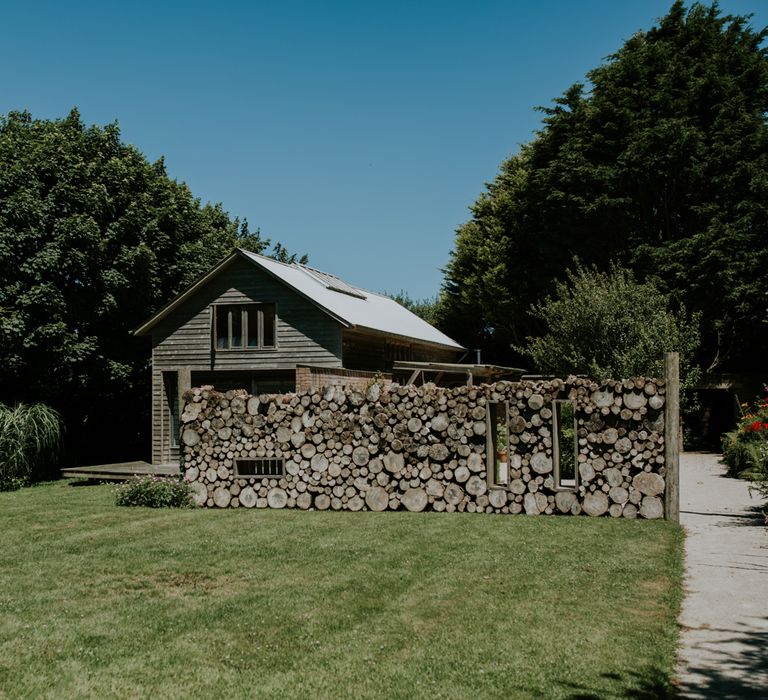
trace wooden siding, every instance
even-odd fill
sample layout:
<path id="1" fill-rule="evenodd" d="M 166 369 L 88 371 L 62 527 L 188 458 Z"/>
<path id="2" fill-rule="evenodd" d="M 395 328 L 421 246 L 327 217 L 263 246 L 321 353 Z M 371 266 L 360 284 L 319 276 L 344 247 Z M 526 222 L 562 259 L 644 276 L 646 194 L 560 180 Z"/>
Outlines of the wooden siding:
<path id="1" fill-rule="evenodd" d="M 173 429 L 173 422 L 169 404 L 169 398 L 166 391 L 163 372 L 153 370 L 152 415 L 152 464 L 178 464 L 180 459 L 180 449 L 178 445 L 172 446 L 171 434 Z"/>
<path id="2" fill-rule="evenodd" d="M 162 454 L 163 441 L 162 422 L 162 393 L 163 387 L 161 372 L 152 370 L 152 408 L 151 412 L 152 432 L 152 440 L 151 459 L 153 464 L 158 464 L 163 463 Z"/>
<path id="3" fill-rule="evenodd" d="M 394 360 L 404 360 L 428 362 L 455 362 L 462 351 L 455 351 L 448 348 L 441 348 L 401 338 L 391 337 L 381 334 L 364 333 L 353 329 L 344 329 L 343 334 L 343 365 L 346 369 L 391 372 Z"/>
<path id="4" fill-rule="evenodd" d="M 166 398 L 162 372 L 188 368 L 196 372 L 227 371 L 294 370 L 297 364 L 330 367 L 342 367 L 342 326 L 302 296 L 245 260 L 235 260 L 231 265 L 152 329 L 152 459 L 154 463 L 178 462 L 179 450 L 170 446 L 171 417 Z M 274 349 L 257 349 L 237 351 L 215 351 L 212 337 L 212 304 L 232 304 L 250 302 L 273 302 L 276 306 L 276 345 Z"/>
<path id="5" fill-rule="evenodd" d="M 341 367 L 341 325 L 296 292 L 245 260 L 237 260 L 184 304 L 160 322 L 152 329 L 153 347 L 153 368 L 158 369 L 189 367 L 193 370 L 292 369 L 299 363 L 333 367 Z M 215 351 L 212 340 L 212 305 L 244 303 L 249 302 L 272 302 L 276 304 L 276 348 L 270 349 Z"/>

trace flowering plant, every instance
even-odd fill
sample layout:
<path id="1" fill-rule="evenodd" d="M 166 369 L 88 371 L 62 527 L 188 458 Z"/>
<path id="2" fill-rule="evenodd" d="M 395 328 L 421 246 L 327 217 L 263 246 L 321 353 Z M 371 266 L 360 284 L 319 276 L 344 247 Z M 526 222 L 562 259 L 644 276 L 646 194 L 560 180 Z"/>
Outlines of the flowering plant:
<path id="1" fill-rule="evenodd" d="M 744 475 L 753 478 L 762 474 L 768 475 L 768 386 L 765 386 L 766 396 L 758 401 L 752 406 L 741 404 L 742 415 L 737 425 L 736 430 L 725 434 L 722 441 L 723 449 L 723 460 L 729 469 L 729 474 L 733 476 Z"/>
<path id="2" fill-rule="evenodd" d="M 751 408 L 746 404 L 741 404 L 742 412 L 742 416 L 737 427 L 737 432 L 743 435 L 759 433 L 763 433 L 762 437 L 768 435 L 765 431 L 768 431 L 768 396 L 759 401 Z M 765 391 L 768 393 L 768 386 Z"/>

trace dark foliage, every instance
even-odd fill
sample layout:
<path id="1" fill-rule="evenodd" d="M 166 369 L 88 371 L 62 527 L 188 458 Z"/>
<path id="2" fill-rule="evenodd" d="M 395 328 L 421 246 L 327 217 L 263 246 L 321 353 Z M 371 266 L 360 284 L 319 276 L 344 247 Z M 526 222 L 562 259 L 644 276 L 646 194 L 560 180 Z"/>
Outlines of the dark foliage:
<path id="1" fill-rule="evenodd" d="M 767 31 L 754 31 L 744 17 L 722 15 L 717 5 L 685 7 L 679 0 L 652 30 L 636 34 L 604 64 L 587 74 L 588 85 L 575 84 L 545 112 L 543 127 L 534 140 L 502 165 L 499 175 L 472 207 L 472 219 L 458 230 L 454 251 L 447 267 L 440 315 L 442 327 L 470 348 L 479 342 L 496 356 L 510 356 L 509 346 L 539 332 L 539 323 L 525 312 L 552 291 L 575 258 L 603 269 L 617 261 L 633 270 L 641 282 L 649 279 L 692 312 L 701 312 L 703 341 L 699 360 L 707 367 L 719 370 L 755 367 L 768 343 L 768 324 L 764 323 L 768 282 L 768 66 Z"/>
<path id="2" fill-rule="evenodd" d="M 7 402 L 44 402 L 60 412 L 67 428 L 68 448 L 79 461 L 136 459 L 148 450 L 149 406 L 149 347 L 145 338 L 133 338 L 128 332 L 238 245 L 263 253 L 271 243 L 222 210 L 221 205 L 201 204 L 184 184 L 168 178 L 162 160 L 151 164 L 133 147 L 122 143 L 117 125 L 85 127 L 75 109 L 63 120 L 36 120 L 28 112 L 13 112 L 0 119 L 0 376 L 0 400 Z M 292 258 L 279 243 L 273 253 L 282 259 Z"/>

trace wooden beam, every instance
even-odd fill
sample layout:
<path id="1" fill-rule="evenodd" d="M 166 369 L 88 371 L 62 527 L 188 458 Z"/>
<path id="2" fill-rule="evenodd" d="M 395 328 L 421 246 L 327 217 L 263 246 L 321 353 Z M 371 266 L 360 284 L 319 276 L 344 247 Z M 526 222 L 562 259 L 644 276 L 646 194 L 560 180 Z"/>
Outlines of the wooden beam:
<path id="1" fill-rule="evenodd" d="M 411 361 L 395 361 L 393 364 L 393 371 L 411 371 L 420 370 L 432 372 L 437 372 L 441 371 L 447 374 L 456 374 L 463 375 L 469 368 L 477 377 L 490 377 L 508 375 L 522 375 L 526 371 L 522 369 L 498 366 L 494 365 L 478 365 L 454 363 L 423 362 Z"/>
<path id="2" fill-rule="evenodd" d="M 180 416 L 184 405 L 183 397 L 184 393 L 192 388 L 191 379 L 191 369 L 189 366 L 178 369 L 177 374 L 177 383 L 179 407 L 179 414 Z"/>
<path id="3" fill-rule="evenodd" d="M 679 404 L 679 354 L 675 352 L 665 353 L 665 379 L 666 383 L 665 406 L 665 468 L 666 472 L 665 481 L 664 510 L 666 519 L 675 522 L 679 522 L 679 460 L 680 442 L 679 435 L 680 427 Z"/>
<path id="4" fill-rule="evenodd" d="M 179 474 L 179 466 L 175 464 L 166 464 L 162 465 L 152 464 L 141 461 L 132 462 L 90 466 L 74 468 L 68 468 L 61 470 L 63 478 L 85 478 L 95 480 L 125 481 L 135 476 L 149 475 L 158 476 L 171 476 Z"/>

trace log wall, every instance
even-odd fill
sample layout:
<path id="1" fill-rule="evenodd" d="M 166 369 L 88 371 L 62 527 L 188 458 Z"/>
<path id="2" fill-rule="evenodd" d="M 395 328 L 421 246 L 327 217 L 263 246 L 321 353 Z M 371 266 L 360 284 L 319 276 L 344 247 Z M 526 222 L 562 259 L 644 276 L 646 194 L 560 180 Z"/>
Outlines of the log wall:
<path id="1" fill-rule="evenodd" d="M 665 381 L 646 377 L 598 384 L 581 378 L 507 382 L 471 387 L 442 388 L 371 384 L 365 391 L 331 386 L 292 394 L 256 397 L 234 390 L 223 395 L 205 387 L 188 390 L 182 418 L 182 468 L 200 506 L 352 510 L 452 511 L 662 518 L 665 483 L 664 445 Z M 575 403 L 578 476 L 571 488 L 558 484 L 553 443 L 554 404 L 557 399 Z M 506 415 L 509 447 L 507 483 L 498 484 L 492 435 L 496 413 Z M 237 460 L 284 460 L 284 475 L 270 478 L 237 477 Z"/>

